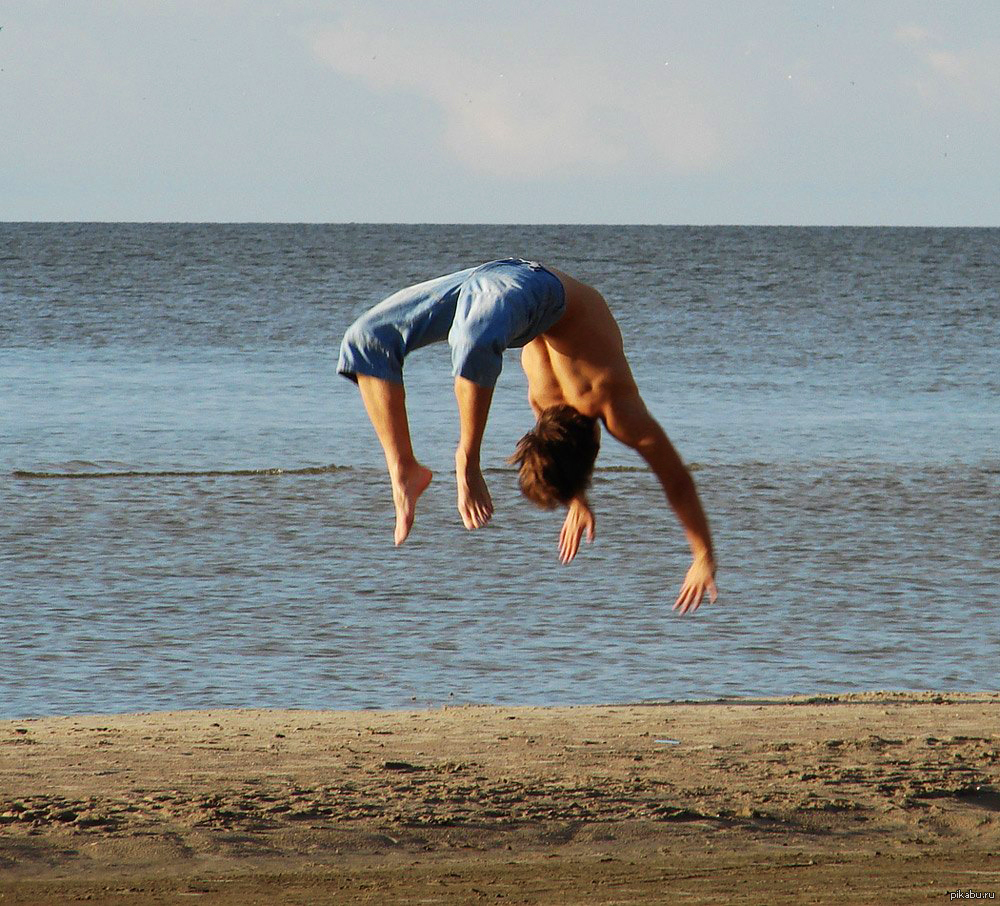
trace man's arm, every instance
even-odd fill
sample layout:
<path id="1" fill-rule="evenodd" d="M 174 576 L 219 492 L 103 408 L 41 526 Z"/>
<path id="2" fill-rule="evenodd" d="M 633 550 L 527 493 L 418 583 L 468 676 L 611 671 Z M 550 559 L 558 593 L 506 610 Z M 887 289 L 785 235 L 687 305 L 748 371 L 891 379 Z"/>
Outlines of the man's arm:
<path id="1" fill-rule="evenodd" d="M 696 610 L 705 594 L 714 602 L 717 596 L 714 578 L 716 568 L 710 530 L 692 478 L 659 423 L 650 414 L 637 391 L 616 394 L 604 409 L 602 417 L 609 432 L 618 440 L 634 449 L 643 457 L 659 480 L 669 502 L 683 527 L 693 554 L 693 561 L 674 606 L 680 613 Z"/>
<path id="2" fill-rule="evenodd" d="M 456 477 L 458 497 L 458 508 L 465 527 L 470 530 L 482 527 L 488 523 L 493 513 L 493 503 L 481 471 L 480 452 L 493 395 L 493 387 L 484 387 L 462 377 L 455 377 L 455 392 L 459 413 L 460 437 L 456 455 Z"/>

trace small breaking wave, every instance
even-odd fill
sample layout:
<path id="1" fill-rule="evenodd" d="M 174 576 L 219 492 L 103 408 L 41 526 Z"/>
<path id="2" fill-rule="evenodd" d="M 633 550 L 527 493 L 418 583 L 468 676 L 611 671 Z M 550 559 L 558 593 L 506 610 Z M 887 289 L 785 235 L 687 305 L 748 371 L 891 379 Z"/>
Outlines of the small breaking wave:
<path id="1" fill-rule="evenodd" d="M 331 464 L 324 466 L 315 466 L 291 468 L 272 467 L 235 469 L 176 469 L 154 470 L 132 469 L 62 471 L 50 470 L 30 470 L 14 469 L 12 475 L 15 479 L 40 480 L 114 479 L 129 478 L 177 478 L 228 477 L 293 476 L 322 475 L 351 469 L 353 467 Z"/>
<path id="2" fill-rule="evenodd" d="M 602 466 L 598 464 L 594 468 L 594 473 L 650 473 L 651 469 L 648 465 L 641 464 L 633 465 L 612 465 Z M 701 463 L 686 463 L 686 468 L 691 472 L 701 471 L 705 468 Z"/>

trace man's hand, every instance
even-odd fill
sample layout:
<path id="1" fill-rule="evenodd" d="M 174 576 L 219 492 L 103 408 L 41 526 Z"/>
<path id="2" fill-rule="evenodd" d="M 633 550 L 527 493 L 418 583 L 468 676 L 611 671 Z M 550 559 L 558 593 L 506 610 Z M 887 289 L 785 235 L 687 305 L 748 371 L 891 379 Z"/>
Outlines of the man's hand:
<path id="1" fill-rule="evenodd" d="M 559 553 L 560 560 L 563 564 L 567 564 L 573 560 L 579 548 L 582 535 L 586 530 L 588 543 L 595 539 L 595 518 L 593 513 L 584 497 L 573 498 L 569 505 L 567 515 L 560 534 Z"/>
<path id="2" fill-rule="evenodd" d="M 469 530 L 481 528 L 489 522 L 493 514 L 493 504 L 490 493 L 478 464 L 468 461 L 460 452 L 456 458 L 457 506 L 465 528 Z"/>
<path id="3" fill-rule="evenodd" d="M 712 603 L 716 601 L 718 594 L 714 579 L 716 568 L 713 558 L 706 553 L 695 558 L 687 574 L 679 596 L 672 609 L 682 614 L 695 611 L 701 603 L 703 597 L 707 591 Z"/>

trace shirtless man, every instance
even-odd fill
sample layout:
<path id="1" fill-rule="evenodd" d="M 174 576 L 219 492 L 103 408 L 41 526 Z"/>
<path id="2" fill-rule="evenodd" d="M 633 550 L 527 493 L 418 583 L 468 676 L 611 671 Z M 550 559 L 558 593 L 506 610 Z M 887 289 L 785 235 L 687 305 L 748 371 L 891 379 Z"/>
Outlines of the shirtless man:
<path id="1" fill-rule="evenodd" d="M 523 493 L 543 508 L 563 503 L 568 509 L 560 537 L 560 559 L 566 564 L 576 556 L 583 533 L 593 540 L 596 522 L 585 493 L 599 445 L 598 419 L 614 438 L 639 452 L 656 475 L 687 536 L 694 557 L 673 609 L 683 613 L 696 610 L 706 593 L 716 600 L 715 564 L 710 531 L 693 480 L 661 427 L 646 409 L 626 360 L 619 328 L 600 292 L 562 272 L 514 257 L 492 262 L 412 286 L 391 296 L 355 322 L 344 337 L 337 371 L 358 383 L 362 399 L 385 454 L 396 513 L 395 544 L 403 544 L 413 524 L 416 504 L 433 475 L 413 456 L 401 371 L 406 354 L 421 346 L 446 340 L 451 345 L 460 430 L 456 461 L 459 512 L 467 530 L 484 526 L 492 516 L 493 504 L 480 467 L 480 449 L 504 348 L 522 347 L 522 366 L 528 379 L 530 403 L 538 419 L 536 429 L 523 437 L 512 460 L 521 466 L 520 482 Z"/>

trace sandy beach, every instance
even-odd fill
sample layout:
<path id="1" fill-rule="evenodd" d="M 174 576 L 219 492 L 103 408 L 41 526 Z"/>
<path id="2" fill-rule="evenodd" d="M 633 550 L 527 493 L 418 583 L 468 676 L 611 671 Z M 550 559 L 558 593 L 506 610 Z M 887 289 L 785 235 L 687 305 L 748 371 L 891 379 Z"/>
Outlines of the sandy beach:
<path id="1" fill-rule="evenodd" d="M 559 708 L 461 707 L 406 712 L 210 711 L 0 721 L 0 901 L 6 903 L 98 902 L 103 903 L 630 903 L 634 902 L 943 903 L 955 892 L 1000 893 L 1000 695 L 873 694 L 815 699 Z"/>

